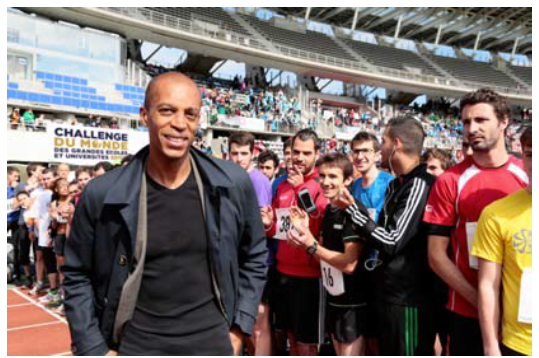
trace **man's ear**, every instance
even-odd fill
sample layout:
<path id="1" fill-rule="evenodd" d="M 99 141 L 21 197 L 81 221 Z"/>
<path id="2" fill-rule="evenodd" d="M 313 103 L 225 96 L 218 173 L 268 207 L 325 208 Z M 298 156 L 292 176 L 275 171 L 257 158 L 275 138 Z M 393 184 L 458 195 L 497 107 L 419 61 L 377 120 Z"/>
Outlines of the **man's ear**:
<path id="1" fill-rule="evenodd" d="M 148 117 L 148 115 L 147 110 L 145 106 L 142 106 L 139 111 L 141 123 L 144 125 L 142 126 L 149 128 Z"/>
<path id="2" fill-rule="evenodd" d="M 352 183 L 354 178 L 352 177 L 354 176 L 352 176 L 348 177 L 348 178 L 344 180 L 344 185 L 345 187 L 349 187 L 351 183 Z"/>

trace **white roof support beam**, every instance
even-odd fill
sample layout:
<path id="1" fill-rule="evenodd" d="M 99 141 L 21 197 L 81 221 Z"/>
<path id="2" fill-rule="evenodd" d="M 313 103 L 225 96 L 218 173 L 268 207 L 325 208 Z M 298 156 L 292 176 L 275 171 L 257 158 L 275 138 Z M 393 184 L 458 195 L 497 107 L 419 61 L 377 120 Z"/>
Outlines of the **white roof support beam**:
<path id="1" fill-rule="evenodd" d="M 476 37 L 475 43 L 474 46 L 473 53 L 472 57 L 474 57 L 480 43 L 481 39 L 481 32 L 479 32 Z"/>
<path id="2" fill-rule="evenodd" d="M 435 48 L 437 48 L 439 44 L 439 42 L 442 32 L 443 26 L 441 25 L 439 25 L 438 28 L 435 41 Z"/>
<path id="3" fill-rule="evenodd" d="M 353 18 L 352 23 L 350 30 L 353 32 L 355 29 L 357 24 L 358 16 L 359 11 L 357 7 L 355 9 Z"/>
<path id="4" fill-rule="evenodd" d="M 517 37 L 516 37 L 514 42 L 511 54 L 510 60 L 511 64 L 516 53 L 516 50 L 518 46 L 519 40 L 521 38 Z"/>
<path id="5" fill-rule="evenodd" d="M 506 34 L 499 38 L 495 41 L 487 45 L 486 48 L 487 49 L 491 48 L 508 41 L 512 39 L 513 38 L 518 37 L 524 35 L 528 33 L 528 29 L 520 29 L 516 29 L 511 31 L 506 33 Z"/>
<path id="6" fill-rule="evenodd" d="M 430 18 L 437 12 L 441 10 L 438 8 L 429 8 L 425 10 L 418 11 L 413 15 L 409 17 L 404 17 L 401 24 L 401 28 L 405 26 L 406 24 L 413 23 L 419 19 Z M 396 25 L 390 29 L 390 31 L 397 27 L 396 26 Z"/>
<path id="7" fill-rule="evenodd" d="M 311 7 L 307 7 L 306 13 L 305 16 L 305 22 L 307 23 L 309 20 L 310 13 L 311 11 Z"/>
<path id="8" fill-rule="evenodd" d="M 403 15 L 402 13 L 399 17 L 397 25 L 395 32 L 394 38 L 395 40 L 398 39 L 403 19 Z"/>

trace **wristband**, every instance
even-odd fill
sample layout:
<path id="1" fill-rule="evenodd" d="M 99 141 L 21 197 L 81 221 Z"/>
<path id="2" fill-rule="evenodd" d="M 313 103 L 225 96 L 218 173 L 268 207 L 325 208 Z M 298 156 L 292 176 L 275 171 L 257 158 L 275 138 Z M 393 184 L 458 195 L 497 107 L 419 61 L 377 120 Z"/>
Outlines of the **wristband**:
<path id="1" fill-rule="evenodd" d="M 30 232 L 33 232 L 34 230 L 33 226 L 32 228 L 28 228 L 26 229 Z"/>
<path id="2" fill-rule="evenodd" d="M 316 253 L 318 246 L 318 245 L 317 241 L 314 241 L 312 246 L 306 248 L 306 252 L 310 255 L 314 255 Z"/>

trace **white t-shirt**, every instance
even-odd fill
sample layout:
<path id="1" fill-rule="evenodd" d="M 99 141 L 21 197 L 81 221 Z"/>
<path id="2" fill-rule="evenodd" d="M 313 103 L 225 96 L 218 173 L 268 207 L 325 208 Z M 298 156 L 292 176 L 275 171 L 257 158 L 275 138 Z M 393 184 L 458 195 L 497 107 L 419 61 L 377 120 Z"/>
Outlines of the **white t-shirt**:
<path id="1" fill-rule="evenodd" d="M 48 247 L 47 243 L 49 238 L 48 233 L 48 228 L 50 224 L 51 220 L 49 213 L 50 205 L 51 205 L 52 191 L 50 190 L 45 190 L 40 187 L 32 191 L 31 197 L 36 198 L 31 208 L 28 213 L 28 218 L 37 219 L 39 220 L 39 226 L 34 228 L 36 235 L 38 238 L 38 246 L 43 247 Z"/>

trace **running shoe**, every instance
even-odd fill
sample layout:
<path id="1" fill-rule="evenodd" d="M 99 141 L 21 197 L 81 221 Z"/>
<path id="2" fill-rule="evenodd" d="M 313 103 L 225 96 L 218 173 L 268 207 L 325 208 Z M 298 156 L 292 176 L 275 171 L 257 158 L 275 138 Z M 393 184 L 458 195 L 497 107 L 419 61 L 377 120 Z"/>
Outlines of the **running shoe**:
<path id="1" fill-rule="evenodd" d="M 41 292 L 45 290 L 45 286 L 43 282 L 37 282 L 33 288 L 27 293 L 30 295 L 34 296 Z"/>
<path id="2" fill-rule="evenodd" d="M 57 306 L 61 301 L 60 295 L 57 291 L 53 293 L 50 290 L 49 293 L 46 295 L 38 299 L 38 303 L 45 305 L 55 305 Z"/>

